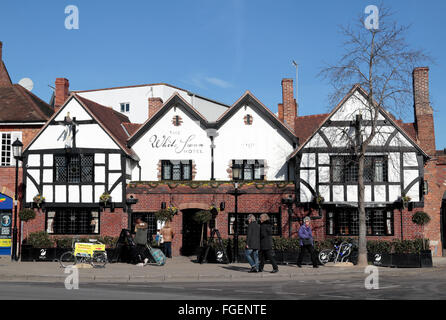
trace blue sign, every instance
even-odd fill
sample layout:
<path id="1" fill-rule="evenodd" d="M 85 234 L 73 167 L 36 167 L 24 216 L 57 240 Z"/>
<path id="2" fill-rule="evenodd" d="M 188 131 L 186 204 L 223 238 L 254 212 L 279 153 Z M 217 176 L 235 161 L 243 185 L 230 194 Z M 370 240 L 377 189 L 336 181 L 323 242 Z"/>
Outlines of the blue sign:
<path id="1" fill-rule="evenodd" d="M 0 255 L 11 255 L 11 234 L 12 214 L 13 202 L 12 198 L 0 193 Z"/>
<path id="2" fill-rule="evenodd" d="M 12 198 L 9 197 L 1 193 L 0 194 L 0 210 L 12 210 L 13 206 L 13 202 Z"/>

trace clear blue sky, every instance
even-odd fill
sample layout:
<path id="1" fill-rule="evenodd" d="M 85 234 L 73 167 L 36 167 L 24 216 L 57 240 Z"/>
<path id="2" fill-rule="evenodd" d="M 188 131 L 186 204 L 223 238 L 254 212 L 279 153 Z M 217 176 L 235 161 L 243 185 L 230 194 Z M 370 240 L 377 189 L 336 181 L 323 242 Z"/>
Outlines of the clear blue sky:
<path id="1" fill-rule="evenodd" d="M 35 82 L 34 93 L 48 102 L 52 92 L 48 85 L 54 85 L 55 77 L 67 77 L 70 81 L 70 88 L 78 90 L 149 83 L 166 82 L 228 104 L 235 102 L 246 90 L 250 90 L 275 113 L 281 98 L 281 78 L 296 76 L 291 62 L 294 58 L 300 65 L 299 84 L 300 115 L 328 112 L 329 85 L 316 77 L 324 62 L 334 63 L 342 52 L 342 42 L 337 27 L 349 23 L 365 10 L 366 5 L 381 3 L 368 0 L 309 1 L 213 0 L 166 1 L 111 1 L 97 0 L 17 1 L 2 0 L 0 6 L 0 39 L 3 43 L 3 56 L 13 81 L 17 82 L 27 76 Z M 413 24 L 407 39 L 416 48 L 422 48 L 432 55 L 437 64 L 431 65 L 431 99 L 435 112 L 437 150 L 446 147 L 446 126 L 440 124 L 446 121 L 443 105 L 446 101 L 444 82 L 446 50 L 444 15 L 446 11 L 446 1 L 393 0 L 386 1 L 397 14 L 396 19 L 403 24 Z M 66 5 L 77 5 L 80 15 L 79 30 L 65 30 Z M 412 105 L 408 107 L 404 121 L 413 121 Z"/>

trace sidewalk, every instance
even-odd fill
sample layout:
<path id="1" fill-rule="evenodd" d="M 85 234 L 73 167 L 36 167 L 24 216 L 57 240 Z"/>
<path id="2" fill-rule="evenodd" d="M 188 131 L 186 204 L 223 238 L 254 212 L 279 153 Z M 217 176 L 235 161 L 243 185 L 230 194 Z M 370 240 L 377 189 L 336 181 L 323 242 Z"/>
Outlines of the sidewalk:
<path id="1" fill-rule="evenodd" d="M 295 265 L 279 265 L 279 273 L 273 274 L 269 273 L 272 269 L 270 264 L 265 265 L 265 272 L 259 273 L 248 273 L 249 269 L 248 264 L 202 264 L 194 263 L 190 257 L 175 257 L 168 260 L 165 266 L 160 266 L 149 264 L 143 267 L 129 264 L 118 263 L 108 264 L 103 268 L 83 268 L 79 269 L 80 282 L 159 282 L 220 281 L 280 281 L 306 279 L 314 277 L 355 274 L 364 274 L 364 268 L 353 266 L 340 266 L 328 265 L 313 269 L 310 265 L 299 268 Z M 10 257 L 0 257 L 0 281 L 30 281 L 63 282 L 68 275 L 58 262 L 11 262 Z M 404 269 L 380 268 L 380 272 L 401 274 L 402 273 L 413 273 L 431 271 L 446 268 L 446 258 L 434 258 L 434 268 L 424 269 Z"/>

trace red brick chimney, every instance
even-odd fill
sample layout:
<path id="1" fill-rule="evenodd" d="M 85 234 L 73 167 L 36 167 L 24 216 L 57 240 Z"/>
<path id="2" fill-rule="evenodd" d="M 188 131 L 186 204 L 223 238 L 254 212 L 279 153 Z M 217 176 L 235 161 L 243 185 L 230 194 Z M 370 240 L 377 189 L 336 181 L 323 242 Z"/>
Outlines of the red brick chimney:
<path id="1" fill-rule="evenodd" d="M 3 45 L 1 41 L 0 42 L 0 63 L 2 60 L 2 45 Z"/>
<path id="2" fill-rule="evenodd" d="M 283 116 L 284 124 L 285 122 L 294 133 L 294 125 L 297 114 L 297 107 L 296 102 L 294 98 L 293 81 L 292 79 L 282 79 L 282 106 L 279 105 L 279 119 L 280 117 L 281 111 L 283 112 Z M 283 107 L 283 111 L 281 109 Z"/>
<path id="3" fill-rule="evenodd" d="M 148 99 L 148 105 L 149 109 L 148 118 L 151 118 L 163 105 L 163 101 L 161 98 L 157 97 L 152 97 Z"/>
<path id="4" fill-rule="evenodd" d="M 55 111 L 56 113 L 65 102 L 69 95 L 69 83 L 68 79 L 62 78 L 57 78 L 55 82 L 56 89 L 55 92 L 55 101 L 54 105 Z"/>
<path id="5" fill-rule="evenodd" d="M 415 68 L 413 72 L 413 89 L 414 103 L 415 125 L 417 133 L 417 141 L 423 150 L 429 155 L 434 155 L 436 150 L 434 125 L 433 116 L 433 111 L 430 105 L 429 94 L 429 67 L 421 67 L 419 68 Z"/>

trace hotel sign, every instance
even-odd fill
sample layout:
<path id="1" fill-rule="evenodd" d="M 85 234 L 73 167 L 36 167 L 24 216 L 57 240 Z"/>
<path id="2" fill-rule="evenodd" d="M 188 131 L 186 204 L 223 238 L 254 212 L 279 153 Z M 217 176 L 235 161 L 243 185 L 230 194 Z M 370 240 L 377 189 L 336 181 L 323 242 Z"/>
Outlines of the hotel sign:
<path id="1" fill-rule="evenodd" d="M 153 134 L 149 139 L 149 143 L 152 148 L 157 149 L 169 149 L 173 151 L 178 154 L 199 154 L 203 153 L 204 143 L 197 141 L 196 134 L 183 135 L 180 131 L 170 130 L 168 134 Z"/>

